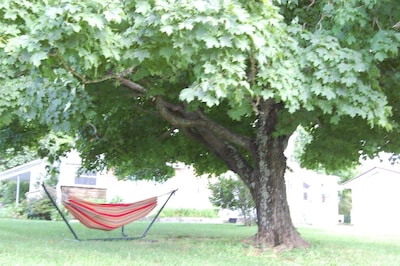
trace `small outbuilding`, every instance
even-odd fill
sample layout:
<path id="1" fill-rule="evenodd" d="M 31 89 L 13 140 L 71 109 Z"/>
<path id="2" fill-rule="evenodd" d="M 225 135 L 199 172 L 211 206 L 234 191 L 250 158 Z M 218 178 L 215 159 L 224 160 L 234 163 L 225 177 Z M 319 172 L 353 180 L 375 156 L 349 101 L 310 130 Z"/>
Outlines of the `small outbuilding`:
<path id="1" fill-rule="evenodd" d="M 373 167 L 341 185 L 343 189 L 351 189 L 352 193 L 352 199 L 351 222 L 355 227 L 360 228 L 372 233 L 400 233 L 400 210 L 399 206 L 400 202 L 400 172 L 398 171 L 380 167 Z"/>

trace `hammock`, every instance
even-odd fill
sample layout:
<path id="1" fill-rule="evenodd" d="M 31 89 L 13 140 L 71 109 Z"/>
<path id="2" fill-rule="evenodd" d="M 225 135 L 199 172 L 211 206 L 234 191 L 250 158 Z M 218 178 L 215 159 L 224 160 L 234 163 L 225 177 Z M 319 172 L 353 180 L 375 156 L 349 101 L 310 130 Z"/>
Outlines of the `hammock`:
<path id="1" fill-rule="evenodd" d="M 98 204 L 85 201 L 76 197 L 71 197 L 63 202 L 64 207 L 77 219 L 83 224 L 89 228 L 108 231 L 116 229 L 146 216 L 157 206 L 157 196 L 133 203 L 124 204 L 120 203 L 116 204 Z"/>
<path id="2" fill-rule="evenodd" d="M 177 190 L 177 188 L 168 193 L 169 195 L 164 203 L 150 223 L 141 236 L 137 237 L 128 237 L 124 231 L 124 225 L 128 224 L 134 221 L 142 218 L 149 214 L 157 205 L 158 197 L 153 197 L 133 203 L 119 203 L 113 204 L 109 203 L 101 204 L 89 202 L 73 196 L 71 196 L 64 200 L 62 202 L 65 208 L 77 219 L 84 225 L 89 228 L 101 230 L 109 231 L 122 227 L 122 238 L 112 238 L 84 239 L 87 240 L 127 240 L 140 239 L 145 237 L 153 224 L 171 197 Z M 81 241 L 74 229 L 73 229 L 64 215 L 57 205 L 45 184 L 42 184 L 43 189 L 74 236 L 76 240 Z"/>

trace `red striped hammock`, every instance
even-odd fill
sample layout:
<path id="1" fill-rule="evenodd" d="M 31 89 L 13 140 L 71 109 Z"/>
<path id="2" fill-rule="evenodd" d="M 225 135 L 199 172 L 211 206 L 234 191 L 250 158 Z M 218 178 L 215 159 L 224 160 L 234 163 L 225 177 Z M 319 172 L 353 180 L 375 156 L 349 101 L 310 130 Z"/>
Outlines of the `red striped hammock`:
<path id="1" fill-rule="evenodd" d="M 121 203 L 113 204 L 109 203 L 101 204 L 93 203 L 71 196 L 63 202 L 64 207 L 77 219 L 83 224 L 89 228 L 109 231 L 123 226 L 148 215 L 157 205 L 157 197 L 153 197 L 140 201 L 132 203 Z"/>

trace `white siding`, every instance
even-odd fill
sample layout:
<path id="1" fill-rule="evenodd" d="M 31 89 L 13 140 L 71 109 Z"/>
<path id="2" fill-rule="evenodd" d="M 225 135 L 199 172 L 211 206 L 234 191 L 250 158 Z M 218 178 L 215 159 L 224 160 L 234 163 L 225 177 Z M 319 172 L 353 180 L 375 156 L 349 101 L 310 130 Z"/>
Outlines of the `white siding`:
<path id="1" fill-rule="evenodd" d="M 399 225 L 400 223 L 400 213 L 399 209 L 400 199 L 400 195 L 399 191 L 400 187 L 400 173 L 381 168 L 373 168 L 349 182 L 346 186 L 352 190 L 352 202 L 351 223 L 355 226 L 371 232 L 395 233 L 400 233 Z"/>

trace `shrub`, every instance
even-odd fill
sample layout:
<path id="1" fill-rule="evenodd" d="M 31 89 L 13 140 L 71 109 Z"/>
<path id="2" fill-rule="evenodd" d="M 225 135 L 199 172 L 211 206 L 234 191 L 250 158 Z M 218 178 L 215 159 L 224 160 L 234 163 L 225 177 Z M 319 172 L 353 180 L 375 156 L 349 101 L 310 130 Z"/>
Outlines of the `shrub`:
<path id="1" fill-rule="evenodd" d="M 51 202 L 49 198 L 43 198 L 38 200 L 30 202 L 26 208 L 26 212 L 28 219 L 50 220 L 51 220 L 52 214 L 53 213 L 55 208 L 54 207 Z"/>
<path id="2" fill-rule="evenodd" d="M 255 206 L 252 196 L 249 190 L 243 182 L 237 176 L 233 176 L 223 175 L 224 176 L 219 176 L 217 182 L 209 184 L 209 188 L 212 193 L 210 200 L 213 205 L 225 209 L 236 210 L 240 212 L 243 217 L 245 225 L 251 225 L 252 221 L 254 220 Z"/>
<path id="3" fill-rule="evenodd" d="M 0 206 L 0 217 L 5 218 L 15 218 L 22 219 L 26 218 L 26 214 L 25 213 L 27 204 L 25 199 L 18 205 L 15 204 L 15 203 L 2 206 L 1 208 Z"/>

